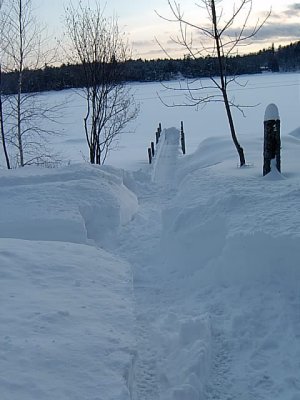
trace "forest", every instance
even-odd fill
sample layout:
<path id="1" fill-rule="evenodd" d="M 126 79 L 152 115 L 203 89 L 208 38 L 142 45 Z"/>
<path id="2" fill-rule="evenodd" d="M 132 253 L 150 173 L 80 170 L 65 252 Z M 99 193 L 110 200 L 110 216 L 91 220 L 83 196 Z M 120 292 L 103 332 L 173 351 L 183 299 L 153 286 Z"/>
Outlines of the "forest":
<path id="1" fill-rule="evenodd" d="M 131 59 L 119 64 L 119 80 L 123 82 L 150 82 L 168 80 L 182 78 L 198 78 L 218 75 L 217 59 L 209 56 L 193 59 L 186 55 L 183 59 L 157 59 L 153 60 Z M 276 50 L 273 43 L 268 49 L 263 49 L 258 52 L 226 58 L 226 69 L 227 75 L 237 75 L 262 73 L 267 71 L 272 72 L 290 72 L 300 70 L 300 41 L 284 46 L 279 46 Z M 79 88 L 85 86 L 83 68 L 82 64 L 63 64 L 60 66 L 54 66 L 46 65 L 41 69 L 31 70 L 25 68 L 24 72 L 23 93 L 39 92 L 53 90 L 61 90 L 69 88 Z M 2 94 L 13 94 L 17 92 L 18 85 L 17 72 L 2 73 Z M 110 66 L 108 63 L 101 73 L 105 74 L 109 70 Z M 102 79 L 99 75 L 99 83 Z M 112 63 L 117 62 L 112 59 Z"/>

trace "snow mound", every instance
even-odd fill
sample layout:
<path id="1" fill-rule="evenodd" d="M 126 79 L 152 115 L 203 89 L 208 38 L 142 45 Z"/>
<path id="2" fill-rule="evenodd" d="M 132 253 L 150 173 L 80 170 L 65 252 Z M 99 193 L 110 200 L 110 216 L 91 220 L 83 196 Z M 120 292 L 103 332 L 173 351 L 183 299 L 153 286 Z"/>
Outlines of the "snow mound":
<path id="1" fill-rule="evenodd" d="M 276 161 L 277 160 L 273 159 L 271 161 L 271 171 L 266 175 L 265 175 L 264 179 L 267 180 L 273 180 L 273 181 L 285 179 L 283 175 L 279 172 L 276 166 Z"/>
<path id="2" fill-rule="evenodd" d="M 210 319 L 208 315 L 193 317 L 186 317 L 181 319 L 171 314 L 161 321 L 161 333 L 163 333 L 163 340 L 165 347 L 163 351 L 166 355 L 166 361 L 160 366 L 164 372 L 160 378 L 162 383 L 164 393 L 167 400 L 195 400 L 204 399 L 204 389 L 207 379 L 209 378 L 211 365 L 211 328 Z M 174 370 L 173 365 L 180 365 L 180 369 Z"/>
<path id="3" fill-rule="evenodd" d="M 294 137 L 298 139 L 300 139 L 300 127 L 298 128 L 297 128 L 291 132 L 290 131 L 289 135 Z"/>
<path id="4" fill-rule="evenodd" d="M 0 198 L 2 211 L 0 218 L 0 237 L 17 238 L 32 240 L 61 241 L 77 243 L 86 243 L 89 238 L 100 244 L 109 243 L 120 226 L 128 223 L 136 211 L 138 206 L 137 198 L 125 185 L 121 173 L 113 170 L 107 171 L 98 167 L 87 165 L 75 165 L 58 170 L 42 170 L 35 168 L 27 168 L 13 172 L 1 172 L 0 181 L 1 188 Z"/>

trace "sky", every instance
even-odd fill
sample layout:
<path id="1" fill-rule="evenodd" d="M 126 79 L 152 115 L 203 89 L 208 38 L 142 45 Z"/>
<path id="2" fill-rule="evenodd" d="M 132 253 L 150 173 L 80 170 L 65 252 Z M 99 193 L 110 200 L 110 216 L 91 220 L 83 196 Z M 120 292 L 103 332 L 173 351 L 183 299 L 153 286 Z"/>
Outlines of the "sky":
<path id="1" fill-rule="evenodd" d="M 167 18 L 172 16 L 167 0 L 108 0 L 100 3 L 106 7 L 106 14 L 111 16 L 114 12 L 118 17 L 119 27 L 127 34 L 132 47 L 133 58 L 149 59 L 154 58 L 165 58 L 166 54 L 161 47 L 173 57 L 182 56 L 188 52 L 173 42 L 172 38 L 176 38 L 178 31 L 178 24 L 166 21 L 158 16 L 157 13 Z M 248 47 L 241 49 L 241 53 L 253 51 L 268 47 L 274 42 L 275 46 L 287 44 L 300 39 L 300 2 L 285 0 L 253 0 L 252 20 L 248 23 L 252 27 L 258 19 L 262 21 L 265 15 L 272 9 L 271 15 L 255 39 L 255 42 Z M 49 34 L 54 37 L 61 38 L 63 34 L 64 7 L 68 4 L 69 0 L 33 0 L 36 14 L 43 24 L 47 25 Z M 195 23 L 205 25 L 207 21 L 204 10 L 197 6 L 195 0 L 178 0 L 186 18 Z M 234 4 L 238 5 L 241 0 L 220 0 L 224 13 L 226 19 L 226 12 L 232 12 Z M 92 6 L 94 1 L 82 0 Z M 77 4 L 80 0 L 73 0 L 73 5 Z M 198 0 L 199 5 L 202 0 Z"/>

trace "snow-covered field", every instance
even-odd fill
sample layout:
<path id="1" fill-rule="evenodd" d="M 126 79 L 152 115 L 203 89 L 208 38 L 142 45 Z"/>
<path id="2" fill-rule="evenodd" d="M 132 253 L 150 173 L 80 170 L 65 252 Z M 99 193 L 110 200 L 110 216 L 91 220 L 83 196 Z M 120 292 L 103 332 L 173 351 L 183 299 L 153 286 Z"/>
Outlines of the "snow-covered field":
<path id="1" fill-rule="evenodd" d="M 71 165 L 58 169 L 48 170 L 33 168 L 0 172 L 0 400 L 213 400 L 300 400 L 300 214 L 299 208 L 300 178 L 299 166 L 300 144 L 299 93 L 300 74 L 271 74 L 242 78 L 249 81 L 246 88 L 239 87 L 235 94 L 239 102 L 261 105 L 246 110 L 246 118 L 236 114 L 239 138 L 245 150 L 248 167 L 237 168 L 237 156 L 229 136 L 222 106 L 213 103 L 203 110 L 164 108 L 156 97 L 156 91 L 162 90 L 158 84 L 135 85 L 136 95 L 141 101 L 141 113 L 135 124 L 135 133 L 126 133 L 109 159 L 111 166 L 97 167 L 80 162 L 85 148 L 81 134 L 80 99 L 71 98 L 62 127 L 66 133 L 53 143 Z M 282 176 L 274 171 L 262 178 L 263 119 L 265 108 L 270 102 L 278 105 L 282 126 Z M 159 122 L 165 127 L 154 164 L 148 166 L 146 150 Z M 188 155 L 180 154 L 178 129 L 182 119 L 185 125 Z M 48 93 L 51 102 L 70 93 Z"/>

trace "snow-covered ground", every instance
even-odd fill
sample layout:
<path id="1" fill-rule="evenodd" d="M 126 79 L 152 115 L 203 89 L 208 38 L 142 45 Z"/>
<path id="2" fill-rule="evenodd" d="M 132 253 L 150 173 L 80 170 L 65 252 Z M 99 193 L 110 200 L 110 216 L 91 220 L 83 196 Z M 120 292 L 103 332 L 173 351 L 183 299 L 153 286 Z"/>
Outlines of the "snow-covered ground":
<path id="1" fill-rule="evenodd" d="M 102 400 L 300 400 L 300 219 L 299 204 L 300 184 L 299 161 L 300 148 L 299 93 L 299 74 L 249 76 L 248 91 L 237 91 L 236 96 L 262 103 L 257 108 L 248 110 L 246 119 L 237 116 L 239 136 L 246 153 L 247 167 L 237 169 L 237 155 L 230 139 L 222 108 L 213 104 L 198 113 L 191 109 L 164 109 L 155 96 L 157 85 L 138 85 L 136 95 L 144 98 L 135 134 L 128 134 L 120 141 L 120 151 L 112 153 L 110 161 L 113 166 L 97 167 L 82 163 L 51 170 L 30 168 L 0 172 L 0 382 L 1 400 L 69 399 Z M 270 103 L 277 103 L 282 123 L 282 176 L 274 171 L 262 178 L 262 131 L 265 106 Z M 65 123 L 66 136 L 58 138 L 56 144 L 70 161 L 79 161 L 85 145 L 79 139 L 78 116 L 70 107 Z M 148 166 L 146 148 L 153 138 L 158 121 L 165 127 L 154 163 Z M 184 156 L 179 152 L 179 120 L 185 120 L 188 154 Z"/>

